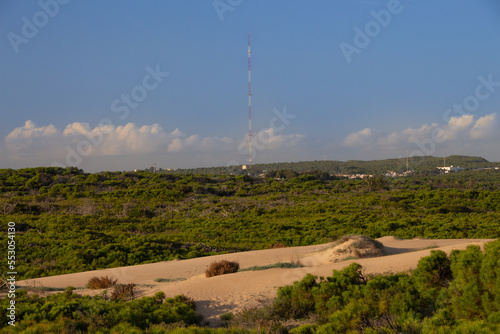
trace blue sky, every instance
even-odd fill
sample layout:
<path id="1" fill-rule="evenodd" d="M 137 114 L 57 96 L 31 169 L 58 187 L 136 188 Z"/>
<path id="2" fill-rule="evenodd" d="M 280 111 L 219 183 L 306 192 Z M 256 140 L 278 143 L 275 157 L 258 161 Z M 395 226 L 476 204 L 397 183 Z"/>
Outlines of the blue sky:
<path id="1" fill-rule="evenodd" d="M 247 33 L 251 34 L 252 62 L 253 162 L 317 160 L 380 159 L 411 155 L 465 154 L 482 156 L 491 161 L 500 161 L 500 3 L 496 0 L 404 0 L 266 1 L 262 0 L 168 1 L 99 1 L 58 0 L 22 1 L 7 0 L 0 2 L 0 168 L 74 165 L 87 171 L 124 170 L 149 167 L 154 163 L 163 168 L 180 168 L 248 163 L 248 149 L 245 145 L 248 129 L 247 84 Z"/>

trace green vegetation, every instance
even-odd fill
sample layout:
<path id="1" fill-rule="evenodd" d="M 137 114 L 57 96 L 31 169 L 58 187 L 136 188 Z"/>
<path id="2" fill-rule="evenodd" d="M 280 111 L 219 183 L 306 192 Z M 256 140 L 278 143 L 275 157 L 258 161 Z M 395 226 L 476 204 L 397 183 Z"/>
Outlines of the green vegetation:
<path id="1" fill-rule="evenodd" d="M 345 235 L 361 234 L 373 238 L 389 235 L 404 238 L 500 238 L 500 171 L 472 169 L 494 166 L 480 157 L 448 157 L 448 162 L 471 170 L 449 175 L 435 175 L 434 167 L 440 164 L 438 158 L 426 157 L 421 159 L 417 173 L 412 177 L 388 178 L 379 175 L 386 169 L 401 171 L 402 159 L 387 162 L 319 162 L 266 165 L 267 177 L 253 177 L 246 175 L 214 175 L 137 172 L 108 172 L 89 174 L 75 168 L 35 168 L 0 170 L 0 210 L 4 223 L 0 227 L 0 251 L 6 254 L 8 221 L 15 222 L 16 268 L 18 279 L 24 279 L 90 270 L 203 256 L 245 250 L 318 244 L 334 241 Z M 252 309 L 224 318 L 224 322 L 239 328 L 214 330 L 187 326 L 201 324 L 192 301 L 182 296 L 167 300 L 164 295 L 134 299 L 135 284 L 116 284 L 96 297 L 73 295 L 73 289 L 43 298 L 18 291 L 16 307 L 17 317 L 15 332 L 51 332 L 210 333 L 245 333 L 259 327 L 270 332 L 284 332 L 283 323 L 290 319 L 299 318 L 310 323 L 293 330 L 294 333 L 360 332 L 369 333 L 488 333 L 498 331 L 500 320 L 499 241 L 487 245 L 484 255 L 477 247 L 453 252 L 450 257 L 439 251 L 422 260 L 413 275 L 402 274 L 372 277 L 364 277 L 359 266 L 353 265 L 323 280 L 309 275 L 292 286 L 280 288 L 277 299 L 268 307 Z M 370 179 L 347 179 L 332 175 L 346 172 L 378 175 Z M 7 326 L 6 310 L 9 300 L 5 298 L 0 301 L 0 326 Z M 7 272 L 7 261 L 2 261 L 0 271 Z M 174 281 L 160 277 L 157 281 Z M 274 264 L 283 268 L 289 264 Z"/>
<path id="2" fill-rule="evenodd" d="M 302 173 L 290 178 L 281 179 L 240 176 L 177 175 L 146 172 L 109 172 L 89 174 L 75 168 L 29 168 L 17 170 L 0 170 L 0 210 L 4 222 L 16 222 L 16 269 L 20 279 L 32 278 L 98 269 L 204 256 L 224 252 L 326 243 L 348 234 L 362 234 L 372 238 L 392 235 L 403 238 L 425 237 L 430 238 L 498 238 L 500 234 L 500 172 L 495 170 L 471 171 L 453 174 L 399 178 L 382 178 L 378 181 L 357 179 L 335 179 L 318 172 Z M 7 223 L 0 225 L 0 251 L 6 251 Z M 0 270 L 6 271 L 6 261 L 0 263 Z"/>
<path id="3" fill-rule="evenodd" d="M 150 333 L 166 333 L 169 324 L 199 325 L 201 318 L 196 314 L 193 301 L 183 296 L 166 299 L 161 293 L 154 297 L 146 297 L 130 301 L 126 301 L 118 298 L 113 300 L 104 293 L 95 297 L 81 296 L 72 292 L 73 288 L 68 288 L 64 293 L 60 293 L 41 298 L 37 295 L 28 296 L 25 291 L 18 291 L 16 295 L 16 327 L 8 326 L 7 309 L 10 300 L 6 297 L 0 300 L 0 326 L 3 328 L 0 333 L 76 333 L 80 332 L 89 333 L 142 333 L 146 330 Z"/>

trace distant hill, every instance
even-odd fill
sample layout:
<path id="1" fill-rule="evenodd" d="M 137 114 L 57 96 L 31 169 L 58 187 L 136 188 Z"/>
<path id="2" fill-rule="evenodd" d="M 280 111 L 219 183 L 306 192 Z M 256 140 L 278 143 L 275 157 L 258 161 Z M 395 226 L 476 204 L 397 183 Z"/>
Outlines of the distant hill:
<path id="1" fill-rule="evenodd" d="M 293 162 L 285 162 L 262 164 L 256 164 L 252 166 L 251 175 L 257 175 L 266 171 L 279 170 L 292 170 L 300 173 L 301 172 L 316 170 L 327 172 L 331 174 L 371 174 L 373 175 L 384 174 L 389 171 L 402 172 L 406 171 L 407 167 L 406 157 L 391 159 L 364 161 L 360 160 L 338 161 L 315 161 Z M 424 156 L 422 157 L 410 157 L 408 160 L 408 168 L 418 173 L 430 173 L 437 172 L 436 167 L 443 166 L 443 157 Z M 446 165 L 460 166 L 466 169 L 471 169 L 498 166 L 499 163 L 490 162 L 481 157 L 476 157 L 456 155 L 446 157 Z M 241 166 L 218 167 L 185 169 L 179 169 L 168 172 L 179 174 L 230 174 L 239 175 L 248 174 L 249 170 L 244 170 Z"/>

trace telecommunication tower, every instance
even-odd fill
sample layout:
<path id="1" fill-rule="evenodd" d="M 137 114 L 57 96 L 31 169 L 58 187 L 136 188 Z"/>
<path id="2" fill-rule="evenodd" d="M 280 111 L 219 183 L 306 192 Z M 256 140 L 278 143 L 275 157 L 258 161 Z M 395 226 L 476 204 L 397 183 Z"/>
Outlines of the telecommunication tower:
<path id="1" fill-rule="evenodd" d="M 251 114 L 252 116 L 251 109 L 251 99 L 252 95 L 251 90 L 251 59 L 250 38 L 250 33 L 248 33 L 248 101 L 249 123 L 249 166 L 251 169 L 252 165 L 252 129 Z"/>

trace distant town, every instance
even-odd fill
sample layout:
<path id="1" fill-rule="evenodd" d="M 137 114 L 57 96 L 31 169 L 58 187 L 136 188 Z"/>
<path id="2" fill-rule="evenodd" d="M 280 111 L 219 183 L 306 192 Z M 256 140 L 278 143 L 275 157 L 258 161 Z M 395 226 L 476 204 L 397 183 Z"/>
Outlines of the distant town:
<path id="1" fill-rule="evenodd" d="M 495 162 L 491 162 L 479 157 L 458 156 L 442 157 L 443 158 L 431 157 L 419 157 L 366 161 L 316 161 L 281 163 L 261 164 L 250 166 L 246 165 L 219 167 L 215 167 L 184 169 L 159 168 L 155 162 L 151 167 L 144 169 L 135 169 L 134 172 L 145 171 L 160 173 L 203 174 L 251 175 L 255 177 L 266 177 L 270 171 L 289 170 L 300 174 L 314 171 L 327 172 L 330 176 L 351 179 L 363 179 L 382 175 L 386 177 L 407 177 L 415 175 L 415 173 L 438 174 L 442 174 L 455 173 L 465 171 L 470 171 L 491 170 L 496 171 L 500 170 L 499 163 Z"/>

